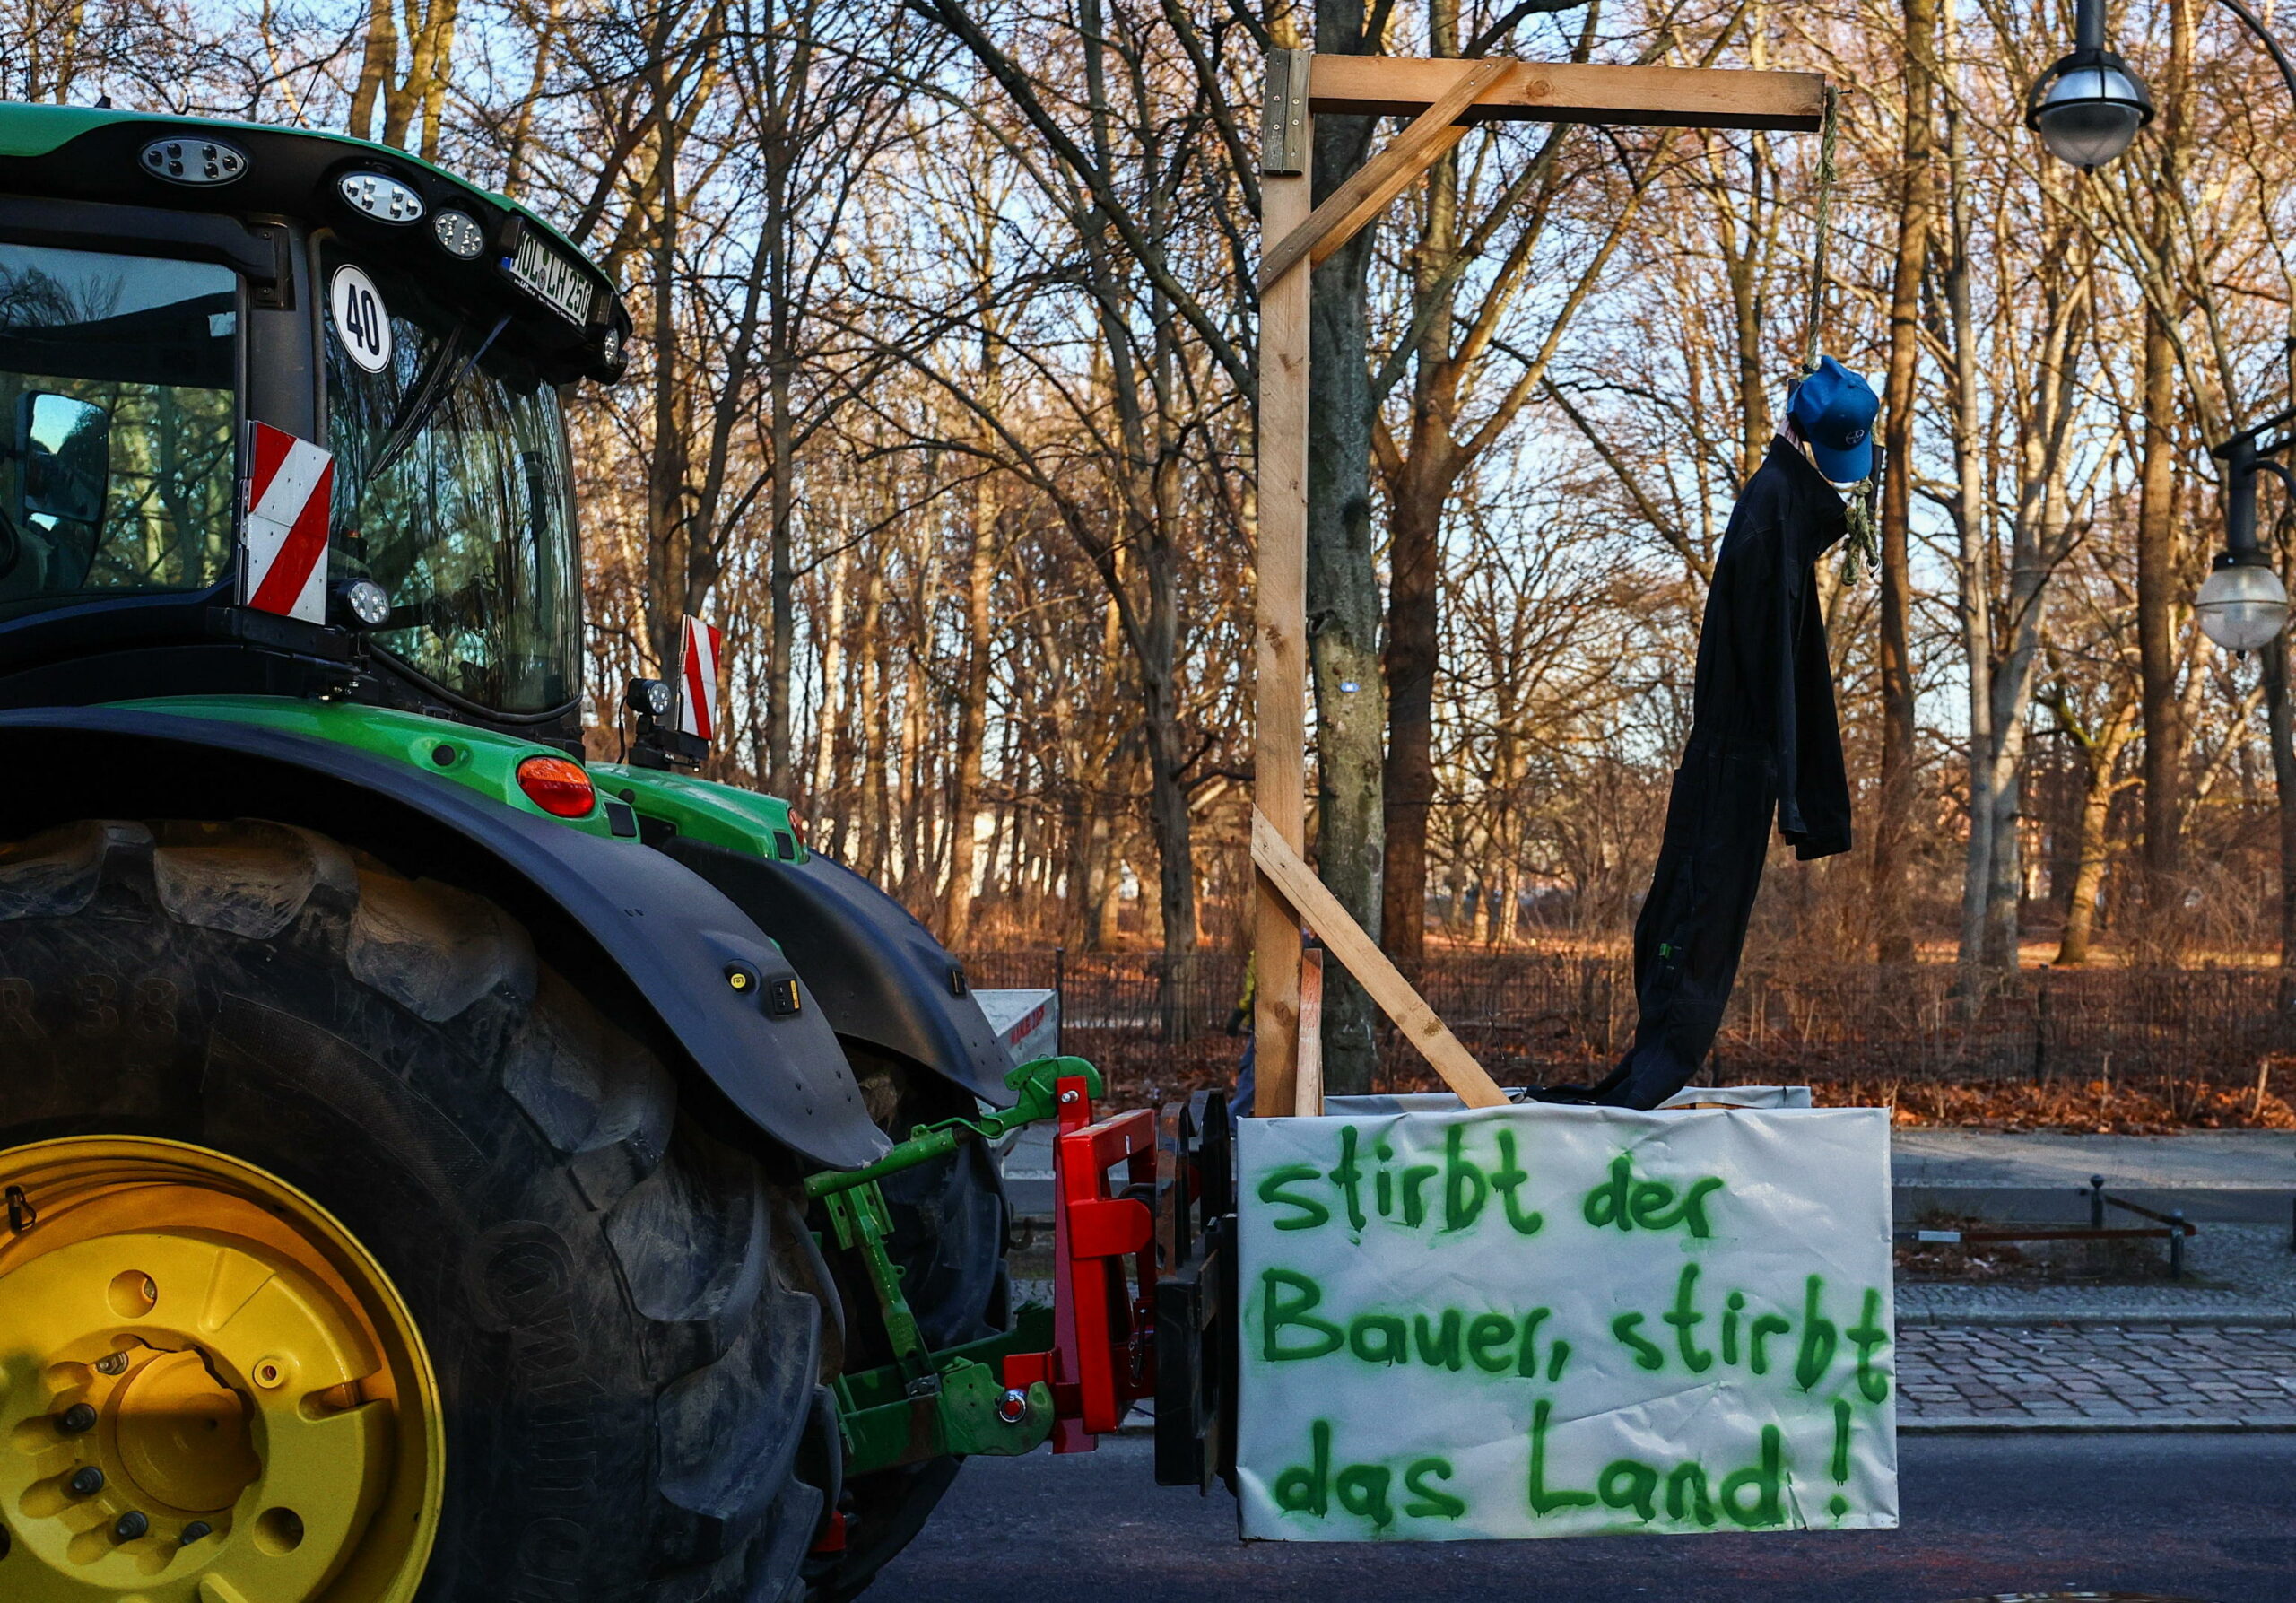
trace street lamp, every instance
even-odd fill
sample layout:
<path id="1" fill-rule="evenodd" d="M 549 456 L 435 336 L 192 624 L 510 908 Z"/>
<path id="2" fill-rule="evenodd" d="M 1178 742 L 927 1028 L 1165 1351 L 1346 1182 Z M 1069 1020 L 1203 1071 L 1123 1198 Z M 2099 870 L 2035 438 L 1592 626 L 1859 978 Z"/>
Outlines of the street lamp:
<path id="1" fill-rule="evenodd" d="M 2273 471 L 2296 493 L 2296 475 L 2271 457 L 2296 443 L 2295 434 L 2259 446 L 2259 437 L 2296 419 L 2287 412 L 2211 449 L 2226 466 L 2226 544 L 2195 599 L 2196 618 L 2207 637 L 2225 649 L 2241 652 L 2265 646 L 2280 635 L 2288 622 L 2289 604 L 2283 585 L 2256 538 L 2257 475 Z M 2057 157 L 2089 171 L 2120 156 L 2154 114 L 2145 86 L 2119 57 L 2104 48 L 2103 0 L 2076 0 L 2076 48 L 2038 80 L 2029 95 L 2027 122 Z M 2292 99 L 2296 100 L 2296 64 L 2246 0 L 2220 0 L 2270 54 Z"/>
<path id="2" fill-rule="evenodd" d="M 2122 58 L 2103 48 L 2103 0 L 2076 0 L 2076 48 L 2046 72 L 2029 93 L 2026 122 L 2057 157 L 2089 171 L 2118 157 L 2154 114 L 2146 87 Z M 2272 57 L 2292 98 L 2296 98 L 2296 64 L 2247 0 L 2221 0 Z"/>
<path id="3" fill-rule="evenodd" d="M 2280 635 L 2288 622 L 2289 604 L 2285 589 L 2257 539 L 2257 487 L 2259 473 L 2271 471 L 2296 493 L 2296 474 L 2271 457 L 2296 444 L 2296 433 L 2259 444 L 2259 438 L 2296 420 L 2296 413 L 2283 413 L 2212 449 L 2212 455 L 2225 464 L 2226 544 L 2196 597 L 2195 611 L 2201 628 L 2210 640 L 2224 649 L 2243 653 L 2266 645 Z"/>
<path id="4" fill-rule="evenodd" d="M 2103 0 L 2077 0 L 2075 50 L 2059 60 L 2035 83 L 2028 98 L 2027 126 L 2038 131 L 2051 153 L 2087 171 L 2119 157 L 2155 113 L 2146 87 L 2120 57 L 2104 48 Z"/>

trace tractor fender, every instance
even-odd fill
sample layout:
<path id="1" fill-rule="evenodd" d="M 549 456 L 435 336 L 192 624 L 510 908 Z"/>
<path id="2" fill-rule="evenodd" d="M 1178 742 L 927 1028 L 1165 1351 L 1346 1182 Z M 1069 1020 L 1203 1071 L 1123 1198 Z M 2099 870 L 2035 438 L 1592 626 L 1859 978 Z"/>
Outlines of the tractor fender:
<path id="1" fill-rule="evenodd" d="M 830 1018 L 788 962 L 734 902 L 671 858 L 629 841 L 595 836 L 491 802 L 452 781 L 329 741 L 265 727 L 158 712 L 98 707 L 0 710 L 0 734 L 18 751 L 18 779 L 0 791 L 0 828 L 13 835 L 81 817 L 257 817 L 318 829 L 404 870 L 487 894 L 528 925 L 553 964 L 595 995 L 626 989 L 742 1117 L 811 1163 L 839 1170 L 862 1166 L 885 1153 L 891 1143 L 871 1121 Z M 738 989 L 729 977 L 739 968 L 751 976 Z M 792 984 L 799 1005 L 786 1011 Z"/>
<path id="2" fill-rule="evenodd" d="M 743 853 L 674 835 L 659 848 L 724 893 L 777 943 L 804 980 L 836 1032 L 922 1065 L 994 1106 L 1011 1106 L 1014 1095 L 1004 1081 L 1012 1059 L 970 990 L 961 964 L 901 903 L 863 876 L 816 851 L 794 863 Z"/>

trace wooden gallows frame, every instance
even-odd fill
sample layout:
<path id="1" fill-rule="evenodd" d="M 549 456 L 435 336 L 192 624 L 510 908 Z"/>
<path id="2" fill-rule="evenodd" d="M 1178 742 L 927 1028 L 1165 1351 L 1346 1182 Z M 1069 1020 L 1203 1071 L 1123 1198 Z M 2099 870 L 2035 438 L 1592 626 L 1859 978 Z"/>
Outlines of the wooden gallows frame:
<path id="1" fill-rule="evenodd" d="M 1761 71 L 1317 55 L 1303 49 L 1270 54 L 1263 120 L 1255 810 L 1254 814 L 1257 1114 L 1319 1114 L 1323 1102 L 1318 1017 L 1301 1014 L 1302 928 L 1311 930 L 1470 1107 L 1504 1102 L 1498 1085 L 1305 864 L 1306 549 L 1310 269 L 1345 244 L 1478 122 L 1495 119 L 1816 132 L 1822 126 L 1825 89 L 1821 74 Z M 1317 112 L 1413 118 L 1383 151 L 1311 210 L 1312 119 Z"/>

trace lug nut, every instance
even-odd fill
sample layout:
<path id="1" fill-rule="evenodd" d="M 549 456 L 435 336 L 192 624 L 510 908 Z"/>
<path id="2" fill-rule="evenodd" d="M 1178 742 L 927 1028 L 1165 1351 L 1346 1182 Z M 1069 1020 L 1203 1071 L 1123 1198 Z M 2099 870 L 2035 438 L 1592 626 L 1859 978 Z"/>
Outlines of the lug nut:
<path id="1" fill-rule="evenodd" d="M 179 1546 L 189 1546 L 213 1534 L 213 1527 L 204 1520 L 196 1520 L 187 1526 L 181 1535 Z"/>
<path id="2" fill-rule="evenodd" d="M 1003 1392 L 996 1407 L 999 1419 L 1008 1424 L 1017 1424 L 1025 1418 L 1028 1408 L 1028 1398 L 1025 1392 L 1017 1389 L 1008 1389 Z"/>
<path id="3" fill-rule="evenodd" d="M 89 1404 L 83 1402 L 72 1406 L 56 1419 L 57 1428 L 65 1434 L 80 1434 L 93 1429 L 99 1422 L 98 1411 Z"/>
<path id="4" fill-rule="evenodd" d="M 115 1536 L 123 1542 L 135 1540 L 146 1535 L 150 1528 L 149 1519 L 142 1512 L 131 1511 L 120 1517 L 113 1528 Z"/>
<path id="5" fill-rule="evenodd" d="M 100 1372 L 108 1376 L 116 1376 L 124 1372 L 128 1366 L 128 1356 L 124 1353 L 113 1353 L 97 1361 L 93 1367 Z"/>
<path id="6" fill-rule="evenodd" d="M 105 1473 L 99 1468 L 90 1466 L 80 1468 L 73 1475 L 68 1483 L 71 1493 L 81 1497 L 91 1497 L 100 1492 L 106 1484 Z"/>

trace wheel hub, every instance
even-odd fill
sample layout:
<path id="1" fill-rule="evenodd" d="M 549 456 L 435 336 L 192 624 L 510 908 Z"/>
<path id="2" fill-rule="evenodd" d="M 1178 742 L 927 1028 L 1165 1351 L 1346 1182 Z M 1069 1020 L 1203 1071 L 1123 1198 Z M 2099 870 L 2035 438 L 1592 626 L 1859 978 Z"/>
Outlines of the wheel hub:
<path id="1" fill-rule="evenodd" d="M 144 1138 L 99 1137 L 46 1143 L 0 1154 L 0 1182 L 17 1207 L 0 1239 L 0 1597 L 22 1603 L 406 1603 L 420 1581 L 435 1531 L 443 1474 L 443 1440 L 434 1377 L 410 1316 L 382 1270 L 325 1209 L 274 1177 L 208 1149 Z"/>
<path id="2" fill-rule="evenodd" d="M 133 1367 L 120 1384 L 114 1426 L 117 1455 L 129 1477 L 145 1498 L 179 1509 L 209 1513 L 229 1511 L 262 1471 L 252 1445 L 251 1410 L 244 1397 L 218 1380 L 202 1353 L 191 1350 L 164 1353 L 146 1348 L 147 1359 Z"/>

